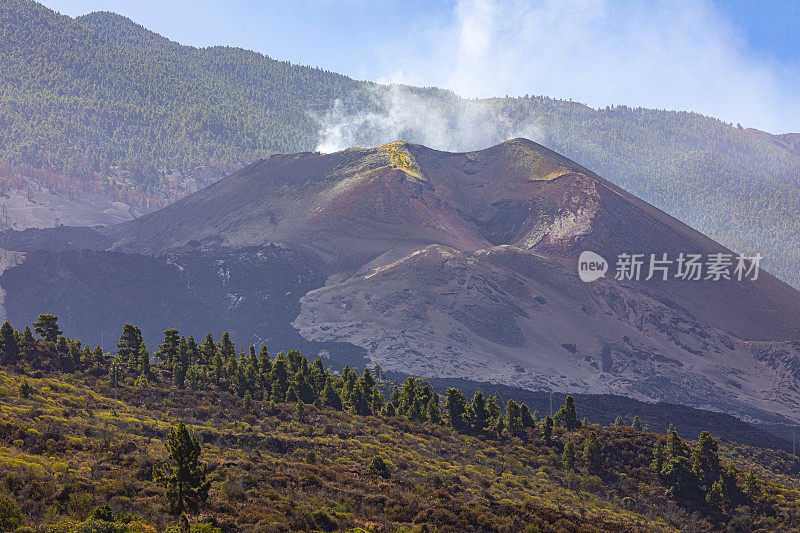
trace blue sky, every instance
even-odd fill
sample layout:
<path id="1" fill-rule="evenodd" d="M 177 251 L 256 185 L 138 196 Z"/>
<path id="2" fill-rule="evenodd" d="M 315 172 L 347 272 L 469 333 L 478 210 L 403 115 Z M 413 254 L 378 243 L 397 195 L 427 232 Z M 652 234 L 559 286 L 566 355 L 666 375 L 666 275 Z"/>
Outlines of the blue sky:
<path id="1" fill-rule="evenodd" d="M 115 11 L 171 39 L 196 46 L 227 44 L 255 50 L 274 58 L 320 67 L 362 79 L 446 87 L 468 97 L 537 94 L 580 101 L 596 107 L 616 104 L 695 111 L 773 132 L 800 131 L 800 0 L 759 1 L 752 0 L 640 2 L 631 0 L 522 1 L 518 0 L 455 0 L 442 2 L 342 0 L 286 0 L 266 1 L 244 0 L 169 1 L 147 0 L 46 0 L 44 5 L 73 17 L 97 10 Z"/>

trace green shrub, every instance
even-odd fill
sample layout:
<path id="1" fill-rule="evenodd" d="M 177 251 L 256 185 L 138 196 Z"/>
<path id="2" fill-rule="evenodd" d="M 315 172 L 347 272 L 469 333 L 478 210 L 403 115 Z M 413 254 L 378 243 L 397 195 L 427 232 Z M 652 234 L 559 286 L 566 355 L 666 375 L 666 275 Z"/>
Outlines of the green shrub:
<path id="1" fill-rule="evenodd" d="M 24 515 L 16 503 L 10 498 L 4 495 L 0 494 L 0 531 L 12 531 L 24 524 Z"/>
<path id="2" fill-rule="evenodd" d="M 370 461 L 367 466 L 367 473 L 373 475 L 377 475 L 385 479 L 391 478 L 391 474 L 387 465 L 383 458 L 379 456 L 375 456 Z"/>
<path id="3" fill-rule="evenodd" d="M 313 513 L 313 519 L 314 523 L 318 529 L 328 532 L 336 530 L 338 526 L 337 522 L 324 510 L 318 510 Z"/>
<path id="4" fill-rule="evenodd" d="M 93 520 L 98 520 L 108 522 L 114 522 L 115 520 L 113 513 L 108 504 L 105 504 L 94 508 L 88 515 L 88 519 Z"/>
<path id="5" fill-rule="evenodd" d="M 32 391 L 32 387 L 26 379 L 23 379 L 19 386 L 19 392 L 20 396 L 27 399 Z"/>

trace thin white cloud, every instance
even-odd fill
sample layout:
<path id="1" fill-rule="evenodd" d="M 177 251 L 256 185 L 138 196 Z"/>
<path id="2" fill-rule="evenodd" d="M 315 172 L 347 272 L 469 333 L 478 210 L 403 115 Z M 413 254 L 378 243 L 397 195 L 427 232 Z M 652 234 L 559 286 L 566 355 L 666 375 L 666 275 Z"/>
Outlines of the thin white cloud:
<path id="1" fill-rule="evenodd" d="M 517 0 L 462 0 L 456 5 L 451 25 L 421 33 L 407 32 L 408 46 L 396 42 L 385 59 L 385 80 L 446 88 L 467 97 L 537 94 L 578 100 L 597 108 L 615 104 L 694 111 L 774 132 L 800 130 L 800 70 L 797 65 L 772 64 L 752 55 L 733 27 L 710 2 L 648 2 L 595 0 L 522 2 Z"/>

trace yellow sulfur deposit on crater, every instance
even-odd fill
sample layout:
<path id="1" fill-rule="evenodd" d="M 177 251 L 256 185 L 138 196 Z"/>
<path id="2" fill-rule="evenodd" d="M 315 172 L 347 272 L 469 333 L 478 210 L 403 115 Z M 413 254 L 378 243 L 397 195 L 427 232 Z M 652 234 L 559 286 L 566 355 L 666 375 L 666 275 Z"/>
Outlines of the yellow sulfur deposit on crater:
<path id="1" fill-rule="evenodd" d="M 412 155 L 408 150 L 404 141 L 397 141 L 380 146 L 378 149 L 390 155 L 392 165 L 397 168 L 404 171 L 408 175 L 413 178 L 424 181 L 428 179 L 423 174 L 419 165 Z"/>

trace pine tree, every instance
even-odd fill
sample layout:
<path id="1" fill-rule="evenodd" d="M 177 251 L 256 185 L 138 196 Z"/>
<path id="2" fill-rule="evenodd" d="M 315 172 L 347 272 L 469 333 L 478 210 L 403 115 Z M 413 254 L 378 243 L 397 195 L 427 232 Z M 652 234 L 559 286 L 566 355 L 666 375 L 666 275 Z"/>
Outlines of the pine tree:
<path id="1" fill-rule="evenodd" d="M 388 466 L 381 456 L 374 456 L 368 464 L 366 469 L 367 473 L 373 475 L 377 475 L 385 479 L 391 479 L 391 474 Z"/>
<path id="2" fill-rule="evenodd" d="M 531 414 L 527 405 L 522 403 L 520 407 L 521 415 L 522 426 L 525 428 L 534 428 L 536 424 L 535 420 Z"/>
<path id="3" fill-rule="evenodd" d="M 215 341 L 211 332 L 208 332 L 203 342 L 199 348 L 200 364 L 204 366 L 210 366 L 214 365 L 215 357 L 218 351 Z"/>
<path id="4" fill-rule="evenodd" d="M 185 357 L 182 361 L 183 366 L 187 368 L 191 365 L 200 363 L 201 356 L 199 348 L 193 336 L 190 335 L 186 340 L 186 348 Z"/>
<path id="5" fill-rule="evenodd" d="M 505 423 L 505 419 L 502 417 L 498 417 L 495 424 L 494 428 L 495 432 L 498 437 L 502 437 L 506 425 Z"/>
<path id="6" fill-rule="evenodd" d="M 252 396 L 249 390 L 248 390 L 244 392 L 243 401 L 243 409 L 248 412 L 251 410 L 252 406 Z"/>
<path id="7" fill-rule="evenodd" d="M 554 425 L 554 421 L 548 414 L 544 420 L 543 427 L 543 439 L 545 444 L 549 446 L 552 442 L 552 436 Z"/>
<path id="8" fill-rule="evenodd" d="M 317 356 L 311 366 L 310 373 L 311 381 L 315 394 L 319 396 L 322 392 L 325 385 L 326 373 L 321 359 Z"/>
<path id="9" fill-rule="evenodd" d="M 176 388 L 183 389 L 185 385 L 186 372 L 184 366 L 178 361 L 174 361 L 172 370 L 173 378 L 173 383 Z"/>
<path id="10" fill-rule="evenodd" d="M 482 392 L 480 391 L 476 391 L 472 400 L 472 412 L 473 412 L 475 428 L 480 431 L 488 426 L 490 416 L 486 406 L 486 401 Z"/>
<path id="11" fill-rule="evenodd" d="M 97 345 L 93 351 L 93 363 L 97 365 L 103 365 L 106 359 L 106 355 L 100 345 Z"/>
<path id="12" fill-rule="evenodd" d="M 414 377 L 409 377 L 404 381 L 400 395 L 400 402 L 398 406 L 399 410 L 402 414 L 408 415 L 408 412 L 412 409 L 415 397 L 416 397 L 416 381 Z"/>
<path id="13" fill-rule="evenodd" d="M 367 368 L 365 368 L 362 375 L 359 379 L 363 381 L 365 391 L 371 394 L 372 390 L 374 390 L 376 386 L 376 383 L 372 375 L 371 371 Z"/>
<path id="14" fill-rule="evenodd" d="M 272 364 L 272 369 L 270 377 L 272 384 L 271 399 L 275 402 L 284 402 L 288 388 L 288 376 L 285 358 L 281 352 Z"/>
<path id="15" fill-rule="evenodd" d="M 350 398 L 357 379 L 357 376 L 354 371 L 350 369 L 349 365 L 345 365 L 342 371 L 341 376 L 343 385 L 341 390 L 341 394 L 343 402 L 348 403 L 350 402 L 351 398 Z"/>
<path id="16" fill-rule="evenodd" d="M 374 379 L 369 369 L 365 368 L 362 375 L 357 379 L 352 391 L 350 401 L 352 411 L 357 414 L 366 415 L 372 412 L 374 402 L 373 400 L 376 389 Z"/>
<path id="17" fill-rule="evenodd" d="M 139 374 L 145 378 L 149 378 L 150 374 L 150 363 L 149 354 L 143 341 L 139 347 L 138 359 L 138 366 Z"/>
<path id="18" fill-rule="evenodd" d="M 520 407 L 513 399 L 509 399 L 506 406 L 506 415 L 508 431 L 512 434 L 518 434 L 522 432 L 523 426 Z"/>
<path id="19" fill-rule="evenodd" d="M 487 404 L 487 411 L 489 415 L 488 419 L 489 423 L 493 423 L 500 417 L 501 411 L 499 406 L 498 399 L 495 395 L 489 397 Z"/>
<path id="20" fill-rule="evenodd" d="M 672 458 L 683 457 L 687 457 L 688 459 L 689 453 L 688 448 L 681 438 L 680 438 L 675 430 L 673 430 L 668 437 L 667 448 L 669 454 Z"/>
<path id="21" fill-rule="evenodd" d="M 756 503 L 761 498 L 762 490 L 752 470 L 751 470 L 744 476 L 744 493 L 750 503 Z"/>
<path id="22" fill-rule="evenodd" d="M 171 369 L 179 357 L 179 346 L 181 338 L 177 329 L 172 328 L 164 331 L 164 339 L 155 355 L 156 355 L 164 368 Z"/>
<path id="23" fill-rule="evenodd" d="M 423 408 L 419 397 L 415 397 L 412 406 L 408 411 L 407 415 L 410 419 L 418 421 L 424 420 Z"/>
<path id="24" fill-rule="evenodd" d="M 732 506 L 735 507 L 742 499 L 742 492 L 738 485 L 738 478 L 739 472 L 735 464 L 730 462 L 727 469 L 722 475 L 721 479 L 723 480 L 725 495 L 726 499 L 731 502 Z"/>
<path id="25" fill-rule="evenodd" d="M 190 390 L 195 391 L 199 390 L 202 380 L 202 376 L 201 371 L 198 365 L 190 365 L 186 372 L 186 376 L 185 381 L 186 385 Z"/>
<path id="26" fill-rule="evenodd" d="M 73 370 L 80 368 L 81 362 L 81 340 L 74 339 L 67 342 L 68 348 L 68 360 L 67 367 Z"/>
<path id="27" fill-rule="evenodd" d="M 257 370 L 258 368 L 258 357 L 256 353 L 255 346 L 251 344 L 248 351 L 248 365 Z"/>
<path id="28" fill-rule="evenodd" d="M 709 487 L 721 476 L 721 466 L 718 451 L 718 444 L 715 438 L 706 431 L 702 431 L 692 451 L 692 457 L 693 469 L 701 486 Z"/>
<path id="29" fill-rule="evenodd" d="M 636 431 L 642 431 L 642 424 L 638 416 L 635 416 L 632 422 L 631 427 Z"/>
<path id="30" fill-rule="evenodd" d="M 314 391 L 314 387 L 310 369 L 307 363 L 301 365 L 295 376 L 295 381 L 297 388 L 299 398 L 305 403 L 309 404 L 313 403 L 316 397 Z M 367 398 L 371 399 L 371 393 Z"/>
<path id="31" fill-rule="evenodd" d="M 294 374 L 302 367 L 304 360 L 307 365 L 307 359 L 297 350 L 289 350 L 286 354 L 287 366 L 290 374 Z"/>
<path id="32" fill-rule="evenodd" d="M 225 374 L 230 383 L 235 379 L 238 363 L 234 342 L 231 341 L 229 333 L 225 331 L 220 342 L 220 352 L 222 357 L 225 362 Z"/>
<path id="33" fill-rule="evenodd" d="M 265 390 L 266 395 L 268 398 L 271 392 L 272 384 L 271 380 L 272 362 L 270 358 L 268 350 L 266 346 L 262 346 L 259 352 L 259 359 L 258 370 L 262 385 Z"/>
<path id="34" fill-rule="evenodd" d="M 134 383 L 135 387 L 144 389 L 149 388 L 149 381 L 146 375 L 142 374 L 137 377 L 137 378 Z"/>
<path id="35" fill-rule="evenodd" d="M 171 514 L 179 515 L 185 511 L 195 512 L 206 501 L 211 483 L 206 480 L 207 472 L 206 465 L 199 462 L 201 451 L 200 445 L 195 437 L 189 433 L 184 424 L 180 423 L 177 428 L 173 427 L 169 432 L 165 443 L 169 454 L 169 463 L 165 465 L 160 474 L 160 478 L 166 485 Z"/>
<path id="36" fill-rule="evenodd" d="M 297 392 L 297 388 L 294 382 L 290 382 L 288 386 L 285 398 L 286 403 L 293 403 L 298 401 L 299 397 Z"/>
<path id="37" fill-rule="evenodd" d="M 574 445 L 570 439 L 566 444 L 563 451 L 562 456 L 562 460 L 564 465 L 567 470 L 574 470 L 575 468 L 576 459 Z"/>
<path id="38" fill-rule="evenodd" d="M 439 403 L 439 398 L 438 394 L 434 392 L 432 396 L 429 398 L 426 409 L 426 418 L 431 422 L 435 424 L 441 424 L 441 415 Z"/>
<path id="39" fill-rule="evenodd" d="M 571 395 L 566 397 L 565 402 L 559 409 L 554 416 L 554 423 L 557 425 L 562 426 L 569 430 L 573 430 L 581 427 L 581 423 L 578 418 L 573 397 Z"/>
<path id="40" fill-rule="evenodd" d="M 81 354 L 80 358 L 80 362 L 81 366 L 85 368 L 93 366 L 94 358 L 93 352 L 87 344 Z"/>
<path id="41" fill-rule="evenodd" d="M 12 365 L 16 363 L 20 355 L 20 347 L 18 335 L 9 321 L 5 321 L 0 328 L 0 355 L 3 364 Z"/>
<path id="42" fill-rule="evenodd" d="M 706 502 L 709 508 L 714 512 L 719 512 L 722 508 L 725 502 L 724 487 L 722 479 L 721 478 L 712 483 L 712 484 L 706 495 Z"/>
<path id="43" fill-rule="evenodd" d="M 56 345 L 56 349 L 58 353 L 61 367 L 64 372 L 73 372 L 73 360 L 70 351 L 70 346 L 65 337 L 60 336 Z"/>
<path id="44" fill-rule="evenodd" d="M 352 391 L 350 399 L 351 409 L 353 413 L 363 415 L 370 414 L 370 400 L 371 396 L 366 391 L 364 383 L 359 379 Z"/>
<path id="45" fill-rule="evenodd" d="M 139 355 L 143 341 L 141 331 L 138 327 L 127 322 L 123 327 L 123 331 L 117 345 L 118 348 L 117 353 L 122 364 L 128 367 L 129 370 L 134 373 L 139 371 Z"/>
<path id="46" fill-rule="evenodd" d="M 35 345 L 35 340 L 29 326 L 26 326 L 23 335 L 23 343 L 26 348 L 29 348 Z"/>
<path id="47" fill-rule="evenodd" d="M 688 501 L 695 501 L 700 495 L 700 489 L 697 478 L 692 468 L 690 461 L 686 456 L 680 455 L 669 460 L 664 467 L 662 471 L 662 478 L 667 488 L 667 495 L 673 498 Z"/>
<path id="48" fill-rule="evenodd" d="M 339 394 L 333 386 L 331 377 L 329 375 L 326 379 L 325 385 L 323 391 L 323 405 L 338 410 L 342 410 L 342 402 L 341 398 Z"/>
<path id="49" fill-rule="evenodd" d="M 59 329 L 57 316 L 50 314 L 40 314 L 35 322 L 33 323 L 35 332 L 41 336 L 46 342 L 57 342 L 58 338 L 63 332 Z"/>
<path id="50" fill-rule="evenodd" d="M 377 414 L 380 412 L 385 402 L 385 401 L 380 391 L 379 391 L 377 387 L 373 388 L 371 402 L 371 409 L 372 413 Z"/>
<path id="51" fill-rule="evenodd" d="M 597 437 L 596 433 L 592 431 L 584 443 L 583 458 L 589 470 L 593 472 L 599 472 L 602 467 L 602 447 Z"/>
<path id="52" fill-rule="evenodd" d="M 225 361 L 220 351 L 215 347 L 212 357 L 213 357 L 212 364 L 212 374 L 214 382 L 219 385 L 225 374 L 226 370 Z"/>
<path id="53" fill-rule="evenodd" d="M 463 394 L 460 390 L 453 388 L 448 388 L 445 405 L 445 409 L 448 415 L 449 424 L 455 429 L 460 430 L 466 429 L 465 415 L 467 411 L 466 406 L 466 400 Z"/>

